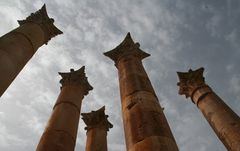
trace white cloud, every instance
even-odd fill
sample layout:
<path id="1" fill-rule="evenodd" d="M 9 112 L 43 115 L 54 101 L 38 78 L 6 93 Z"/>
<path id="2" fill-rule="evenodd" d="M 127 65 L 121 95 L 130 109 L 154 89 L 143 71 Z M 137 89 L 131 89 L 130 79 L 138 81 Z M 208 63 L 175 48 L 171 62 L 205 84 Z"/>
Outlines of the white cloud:
<path id="1" fill-rule="evenodd" d="M 232 90 L 236 93 L 240 93 L 240 75 L 233 75 L 233 77 L 232 77 L 230 82 L 232 87 Z"/>

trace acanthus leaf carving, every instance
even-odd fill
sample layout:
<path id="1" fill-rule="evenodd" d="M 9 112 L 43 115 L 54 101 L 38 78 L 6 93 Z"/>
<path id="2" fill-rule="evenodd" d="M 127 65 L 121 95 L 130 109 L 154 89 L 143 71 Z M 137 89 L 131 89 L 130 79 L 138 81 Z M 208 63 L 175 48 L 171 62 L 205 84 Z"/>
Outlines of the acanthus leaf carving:
<path id="1" fill-rule="evenodd" d="M 98 127 L 102 127 L 106 128 L 107 131 L 114 126 L 109 122 L 107 118 L 108 118 L 108 115 L 105 114 L 105 106 L 103 106 L 103 107 L 96 111 L 94 111 L 87 113 L 81 113 L 83 121 L 84 121 L 87 126 L 86 128 L 85 126 L 85 130 L 87 130 L 87 131 L 93 128 Z"/>
<path id="2" fill-rule="evenodd" d="M 151 55 L 147 53 L 140 49 L 140 45 L 137 41 L 136 44 L 132 39 L 130 33 L 128 33 L 124 40 L 115 48 L 114 49 L 104 53 L 104 55 L 110 58 L 111 59 L 117 64 L 120 59 L 124 56 L 131 55 L 133 55 L 139 58 L 139 59 L 143 59 Z"/>
<path id="3" fill-rule="evenodd" d="M 18 22 L 20 26 L 25 24 L 28 23 L 33 23 L 37 24 L 41 27 L 44 32 L 45 36 L 45 44 L 47 44 L 50 39 L 58 35 L 64 33 L 56 27 L 53 23 L 54 23 L 54 19 L 53 18 L 49 18 L 48 13 L 47 15 L 46 5 L 44 4 L 41 9 L 35 12 L 36 13 L 31 13 L 30 17 L 29 15 L 25 20 L 18 20 Z"/>
<path id="4" fill-rule="evenodd" d="M 61 88 L 65 86 L 72 85 L 79 86 L 83 88 L 84 94 L 85 95 L 87 95 L 89 91 L 93 89 L 93 88 L 89 83 L 85 74 L 85 68 L 84 66 L 82 67 L 78 70 L 74 71 L 74 69 L 70 69 L 70 72 L 59 72 L 59 76 L 60 74 L 62 78 L 60 81 L 60 82 L 62 85 L 62 87 Z"/>
<path id="5" fill-rule="evenodd" d="M 185 98 L 191 97 L 195 89 L 196 90 L 198 88 L 206 85 L 205 82 L 205 78 L 203 76 L 204 68 L 200 68 L 194 71 L 190 69 L 188 72 L 177 72 L 179 78 L 179 82 L 177 84 L 179 87 L 179 93 L 180 95 L 184 95 L 187 97 Z"/>

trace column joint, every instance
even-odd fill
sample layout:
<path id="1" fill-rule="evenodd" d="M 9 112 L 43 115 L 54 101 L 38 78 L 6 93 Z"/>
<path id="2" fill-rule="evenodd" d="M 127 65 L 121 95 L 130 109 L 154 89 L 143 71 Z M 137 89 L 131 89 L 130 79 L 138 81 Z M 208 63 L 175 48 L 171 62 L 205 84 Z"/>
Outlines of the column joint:
<path id="1" fill-rule="evenodd" d="M 199 86 L 194 89 L 191 95 L 191 99 L 193 103 L 197 105 L 197 108 L 199 103 L 199 102 L 207 96 L 208 94 L 213 93 L 213 92 L 209 86 L 205 84 L 200 86 Z M 203 88 L 208 88 L 209 91 L 205 92 L 202 94 L 200 94 L 202 95 L 198 97 L 196 101 L 194 99 L 195 92 L 196 94 L 198 90 L 202 89 Z"/>
<path id="2" fill-rule="evenodd" d="M 75 144 L 75 138 L 68 132 L 64 130 L 61 130 L 55 129 L 53 130 L 46 130 L 43 134 L 43 136 L 47 134 L 47 133 L 51 133 L 54 132 L 52 133 L 57 132 L 62 132 L 68 135 L 68 137 L 69 135 L 71 139 L 73 142 L 75 146 L 76 142 Z"/>
<path id="3" fill-rule="evenodd" d="M 203 100 L 206 96 L 213 93 L 214 92 L 207 92 L 205 93 L 199 97 L 196 103 L 196 106 L 199 107 L 199 102 Z"/>
<path id="4" fill-rule="evenodd" d="M 33 54 L 36 52 L 34 51 L 35 49 L 33 44 L 29 37 L 25 34 L 21 32 L 15 31 L 11 32 L 17 34 L 21 35 L 27 39 L 27 42 L 28 40 L 30 44 L 32 49 Z"/>
<path id="5" fill-rule="evenodd" d="M 61 101 L 63 102 L 56 103 L 53 108 L 53 111 L 58 105 L 63 104 L 68 104 L 75 107 L 80 115 L 80 110 L 78 106 L 75 104 L 71 102 L 67 101 Z"/>
<path id="6" fill-rule="evenodd" d="M 138 92 L 142 92 L 140 91 L 151 93 L 158 101 L 158 99 L 155 93 L 151 92 L 152 91 L 140 90 L 136 90 L 130 93 L 123 97 L 125 98 L 130 96 Z"/>

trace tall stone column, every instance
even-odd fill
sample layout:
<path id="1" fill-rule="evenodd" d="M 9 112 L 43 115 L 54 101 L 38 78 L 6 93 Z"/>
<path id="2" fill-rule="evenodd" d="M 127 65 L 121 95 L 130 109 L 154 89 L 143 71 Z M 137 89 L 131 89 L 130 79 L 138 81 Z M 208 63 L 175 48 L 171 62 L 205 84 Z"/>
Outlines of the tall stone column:
<path id="1" fill-rule="evenodd" d="M 226 105 L 222 99 L 214 93 L 212 89 L 206 84 L 203 76 L 204 68 L 200 68 L 192 72 L 191 68 L 188 72 L 178 72 L 180 82 L 178 83 L 179 89 L 179 94 L 187 96 L 185 98 L 191 97 L 192 100 L 201 111 L 219 138 L 223 143 L 228 150 L 229 151 L 240 151 L 240 119 L 238 115 Z"/>
<path id="2" fill-rule="evenodd" d="M 45 44 L 53 37 L 57 35 L 63 33 L 53 24 L 54 20 L 48 16 L 45 5 L 40 9 L 36 12 L 32 14 L 24 20 L 18 21 L 20 26 L 17 28 L 1 37 L 0 38 L 0 93 L 0 97 L 8 87 L 30 59 L 34 55 L 38 48 Z"/>
<path id="3" fill-rule="evenodd" d="M 123 119 L 127 149 L 129 151 L 178 151 L 178 148 L 169 126 L 167 120 L 159 103 L 158 99 L 156 95 L 146 72 L 142 64 L 142 60 L 150 55 L 146 53 L 139 48 L 140 44 L 133 41 L 129 32 L 126 37 L 121 44 L 114 49 L 104 54 L 113 60 L 118 70 L 122 108 Z"/>
<path id="4" fill-rule="evenodd" d="M 75 144 L 77 136 L 78 127 L 82 101 L 85 95 L 87 95 L 89 91 L 93 89 L 91 85 L 88 82 L 84 72 L 84 67 L 83 67 L 76 71 L 75 72 L 72 68 L 70 73 L 59 73 L 62 77 L 60 83 L 62 84 L 61 91 L 55 104 L 53 110 L 52 114 L 50 118 L 43 134 L 37 147 L 36 151 L 74 151 Z"/>
<path id="5" fill-rule="evenodd" d="M 107 131 L 110 131 L 108 130 L 114 126 L 108 121 L 108 115 L 105 115 L 105 106 L 96 111 L 93 111 L 89 113 L 81 113 L 83 121 L 84 121 L 87 126 L 86 128 L 85 126 L 85 130 L 87 130 L 87 138 L 86 147 L 86 151 L 107 151 Z"/>

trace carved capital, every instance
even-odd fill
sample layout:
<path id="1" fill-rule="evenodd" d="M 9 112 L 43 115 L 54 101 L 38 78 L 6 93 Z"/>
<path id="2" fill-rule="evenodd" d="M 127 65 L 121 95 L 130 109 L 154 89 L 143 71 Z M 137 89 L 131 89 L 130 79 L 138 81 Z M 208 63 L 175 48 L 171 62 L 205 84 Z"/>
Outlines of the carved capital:
<path id="1" fill-rule="evenodd" d="M 114 49 L 104 53 L 104 55 L 110 58 L 111 59 L 117 64 L 120 59 L 125 56 L 129 55 L 133 55 L 139 58 L 139 59 L 143 59 L 151 55 L 147 53 L 140 49 L 140 45 L 137 41 L 135 44 L 131 37 L 130 33 L 128 33 L 124 40 L 115 48 Z"/>
<path id="2" fill-rule="evenodd" d="M 177 72 L 179 79 L 180 83 L 179 81 L 177 84 L 179 87 L 179 93 L 180 95 L 184 95 L 187 97 L 185 98 L 192 97 L 192 96 L 195 91 L 196 90 L 201 87 L 206 86 L 204 77 L 203 76 L 204 68 L 200 68 L 194 71 L 190 69 L 188 72 Z"/>
<path id="3" fill-rule="evenodd" d="M 53 23 L 54 23 L 54 19 L 53 18 L 49 18 L 48 13 L 47 15 L 46 5 L 44 4 L 41 9 L 33 13 L 24 20 L 18 20 L 18 22 L 20 26 L 26 23 L 35 23 L 39 25 L 43 30 L 45 35 L 45 44 L 47 44 L 50 39 L 58 35 L 64 33 L 56 27 Z"/>
<path id="4" fill-rule="evenodd" d="M 84 94 L 85 95 L 87 95 L 89 91 L 93 89 L 93 88 L 89 83 L 86 76 L 84 71 L 85 69 L 84 65 L 83 67 L 82 67 L 78 70 L 74 71 L 74 69 L 70 69 L 70 72 L 66 72 L 66 73 L 59 72 L 59 76 L 60 74 L 62 78 L 60 81 L 60 82 L 62 85 L 62 87 L 61 88 L 65 86 L 71 85 L 75 85 L 83 88 Z"/>
<path id="5" fill-rule="evenodd" d="M 89 113 L 81 113 L 83 121 L 84 121 L 87 126 L 86 128 L 85 126 L 85 130 L 87 130 L 87 131 L 93 128 L 98 127 L 102 127 L 106 128 L 107 131 L 114 126 L 109 122 L 107 118 L 108 118 L 108 115 L 105 114 L 105 106 L 103 106 L 103 107 L 96 111 L 93 111 Z"/>

